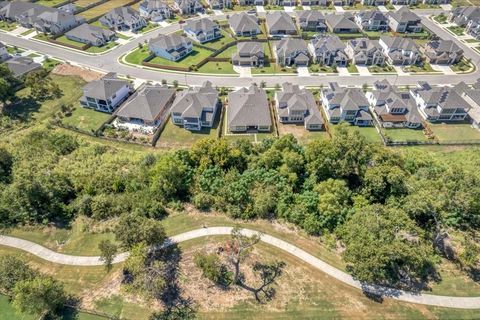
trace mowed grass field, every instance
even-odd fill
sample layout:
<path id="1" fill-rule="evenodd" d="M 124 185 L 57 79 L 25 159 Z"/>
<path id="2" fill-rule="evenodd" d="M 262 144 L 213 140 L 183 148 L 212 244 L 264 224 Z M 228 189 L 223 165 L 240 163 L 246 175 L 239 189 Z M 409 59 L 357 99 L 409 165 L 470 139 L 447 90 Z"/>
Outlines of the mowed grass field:
<path id="1" fill-rule="evenodd" d="M 458 141 L 480 141 L 480 131 L 474 128 L 469 124 L 430 124 L 431 129 L 440 142 L 445 141 L 445 142 Z"/>
<path id="2" fill-rule="evenodd" d="M 73 4 L 80 7 L 87 7 L 87 6 L 98 2 L 100 0 L 78 0 L 73 3 Z"/>
<path id="3" fill-rule="evenodd" d="M 107 121 L 112 115 L 100 112 L 91 109 L 85 108 L 79 105 L 77 105 L 71 115 L 63 118 L 62 123 L 73 126 L 80 129 L 89 131 L 93 131 L 99 129 L 101 125 Z"/>
<path id="4" fill-rule="evenodd" d="M 101 15 L 105 14 L 112 9 L 123 6 L 131 1 L 132 0 L 110 0 L 107 2 L 80 13 L 79 15 L 85 17 L 87 20 Z"/>

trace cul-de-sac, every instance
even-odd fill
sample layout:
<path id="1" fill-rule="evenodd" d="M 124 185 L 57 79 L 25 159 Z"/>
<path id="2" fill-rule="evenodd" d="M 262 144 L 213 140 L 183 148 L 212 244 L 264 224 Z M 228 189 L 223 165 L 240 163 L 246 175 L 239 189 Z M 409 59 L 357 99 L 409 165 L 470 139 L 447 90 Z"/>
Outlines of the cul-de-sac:
<path id="1" fill-rule="evenodd" d="M 0 320 L 117 320 L 270 319 L 427 319 L 472 320 L 480 318 L 480 54 L 480 0 L 0 0 Z"/>

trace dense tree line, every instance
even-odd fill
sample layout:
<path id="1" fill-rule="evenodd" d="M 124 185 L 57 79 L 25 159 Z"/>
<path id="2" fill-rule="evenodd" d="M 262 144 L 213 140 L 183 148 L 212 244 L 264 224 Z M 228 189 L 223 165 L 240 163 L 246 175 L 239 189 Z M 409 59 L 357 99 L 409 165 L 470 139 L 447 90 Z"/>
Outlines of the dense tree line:
<path id="1" fill-rule="evenodd" d="M 477 172 L 452 164 L 437 161 L 429 157 L 368 144 L 359 133 L 341 126 L 330 141 L 316 140 L 305 146 L 300 145 L 293 136 L 289 135 L 276 139 L 266 139 L 256 146 L 245 140 L 230 143 L 224 140 L 201 140 L 188 150 L 165 151 L 158 155 L 126 152 L 100 145 L 87 143 L 53 130 L 32 130 L 19 136 L 14 142 L 0 146 L 0 220 L 6 227 L 21 224 L 67 223 L 80 214 L 99 220 L 118 217 L 117 237 L 125 249 L 132 249 L 140 256 L 145 255 L 143 246 L 157 244 L 166 236 L 156 223 L 166 215 L 166 207 L 189 201 L 202 211 L 216 210 L 238 219 L 279 219 L 294 223 L 312 235 L 334 235 L 345 248 L 343 255 L 351 271 L 358 279 L 371 282 L 407 285 L 425 280 L 433 274 L 440 255 L 458 262 L 464 269 L 478 268 L 478 243 L 468 234 L 475 234 L 480 224 L 480 182 Z M 467 234 L 452 255 L 448 253 L 448 232 Z M 143 225 L 141 233 L 128 233 L 132 225 Z M 105 245 L 105 252 L 115 252 L 114 248 Z"/>

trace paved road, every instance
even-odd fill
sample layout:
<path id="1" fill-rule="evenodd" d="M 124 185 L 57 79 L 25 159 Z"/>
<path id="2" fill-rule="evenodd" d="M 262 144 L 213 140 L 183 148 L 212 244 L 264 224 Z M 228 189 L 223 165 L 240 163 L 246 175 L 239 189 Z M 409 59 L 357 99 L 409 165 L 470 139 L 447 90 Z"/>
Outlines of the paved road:
<path id="1" fill-rule="evenodd" d="M 247 86 L 253 82 L 259 83 L 265 81 L 269 87 L 286 81 L 305 86 L 320 86 L 335 81 L 343 85 L 356 86 L 361 86 L 365 83 L 372 84 L 376 81 L 386 79 L 397 85 L 414 85 L 419 81 L 427 81 L 432 84 L 442 85 L 453 84 L 463 81 L 473 84 L 480 76 L 480 69 L 470 74 L 454 75 L 412 75 L 408 76 L 388 75 L 353 76 L 327 75 L 304 77 L 293 75 L 258 76 L 251 78 L 241 78 L 237 76 L 213 75 L 202 75 L 191 73 L 171 73 L 120 64 L 119 60 L 124 54 L 137 47 L 139 42 L 143 42 L 158 35 L 174 32 L 181 28 L 177 23 L 164 28 L 161 28 L 142 36 L 103 55 L 93 56 L 41 42 L 21 38 L 0 32 L 0 41 L 20 47 L 29 49 L 74 63 L 106 72 L 116 72 L 122 75 L 128 75 L 135 78 L 146 80 L 160 81 L 164 79 L 171 83 L 177 80 L 179 84 L 194 85 L 199 85 L 208 80 L 212 81 L 214 85 L 219 86 L 232 87 Z M 480 66 L 480 55 L 430 20 L 425 16 L 439 10 L 424 10 L 416 12 L 422 16 L 422 22 L 435 34 L 445 39 L 453 39 L 465 52 L 465 56 L 478 66 Z M 224 19 L 226 16 L 213 16 L 214 19 Z"/>
<path id="2" fill-rule="evenodd" d="M 287 242 L 266 234 L 261 234 L 260 237 L 263 242 L 282 250 L 292 255 L 334 278 L 353 287 L 376 294 L 389 297 L 396 300 L 412 303 L 434 306 L 465 309 L 480 309 L 480 297 L 459 297 L 441 296 L 408 292 L 404 291 L 377 286 L 366 285 L 354 279 L 348 274 L 330 265 L 299 248 Z M 0 235 L 0 245 L 4 245 L 26 251 L 41 258 L 51 262 L 68 265 L 83 266 L 94 266 L 103 265 L 99 257 L 73 256 L 58 253 L 32 242 L 8 236 L 4 236 Z M 229 235 L 232 229 L 231 227 L 213 227 L 198 229 L 177 235 L 170 238 L 165 242 L 164 247 L 174 244 L 197 238 L 208 236 Z M 122 262 L 128 257 L 128 253 L 122 253 L 115 258 L 114 263 Z M 242 233 L 249 236 L 257 233 L 255 230 L 243 229 Z"/>

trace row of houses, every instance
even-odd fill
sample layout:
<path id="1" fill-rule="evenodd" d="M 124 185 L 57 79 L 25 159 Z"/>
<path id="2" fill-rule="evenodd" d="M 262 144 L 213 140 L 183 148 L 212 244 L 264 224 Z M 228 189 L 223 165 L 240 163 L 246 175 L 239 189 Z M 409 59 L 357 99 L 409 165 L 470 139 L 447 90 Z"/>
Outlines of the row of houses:
<path id="1" fill-rule="evenodd" d="M 286 13 L 282 11 L 278 11 L 267 13 L 266 18 L 266 24 L 269 35 L 274 36 L 293 35 L 297 34 L 297 27 L 303 31 L 327 32 L 336 33 L 358 33 L 362 31 L 392 31 L 398 33 L 417 33 L 423 30 L 420 17 L 406 7 L 403 7 L 398 10 L 390 13 L 376 10 L 358 12 L 354 15 L 348 12 L 339 14 L 335 13 L 324 15 L 319 11 L 314 10 L 298 11 L 296 14 L 296 25 L 290 16 Z M 244 13 L 232 15 L 229 20 L 231 29 L 235 34 L 245 36 L 253 35 L 251 32 L 254 28 L 255 20 Z"/>
<path id="2" fill-rule="evenodd" d="M 435 5 L 446 4 L 450 3 L 450 0 L 378 0 L 309 0 L 238 0 L 237 4 L 241 6 L 261 6 L 265 5 L 286 6 L 295 6 L 299 5 L 304 6 L 327 6 L 331 3 L 335 6 L 352 6 L 356 4 L 356 3 L 360 3 L 366 6 L 381 6 L 385 5 L 389 3 L 393 5 L 409 5 L 426 4 Z M 210 2 L 209 4 L 212 9 L 215 9 Z"/>
<path id="3" fill-rule="evenodd" d="M 33 59 L 29 57 L 17 56 L 13 56 L 9 53 L 5 44 L 0 42 L 0 63 L 3 63 L 9 70 L 15 78 L 20 79 L 25 76 L 29 73 L 33 71 L 40 70 L 42 67 L 42 65 L 33 61 Z"/>
<path id="4" fill-rule="evenodd" d="M 475 38 L 480 40 L 480 7 L 476 6 L 471 6 L 467 7 L 460 7 L 454 8 L 451 12 L 449 16 L 449 21 L 454 23 L 461 27 L 465 27 L 465 32 Z"/>

